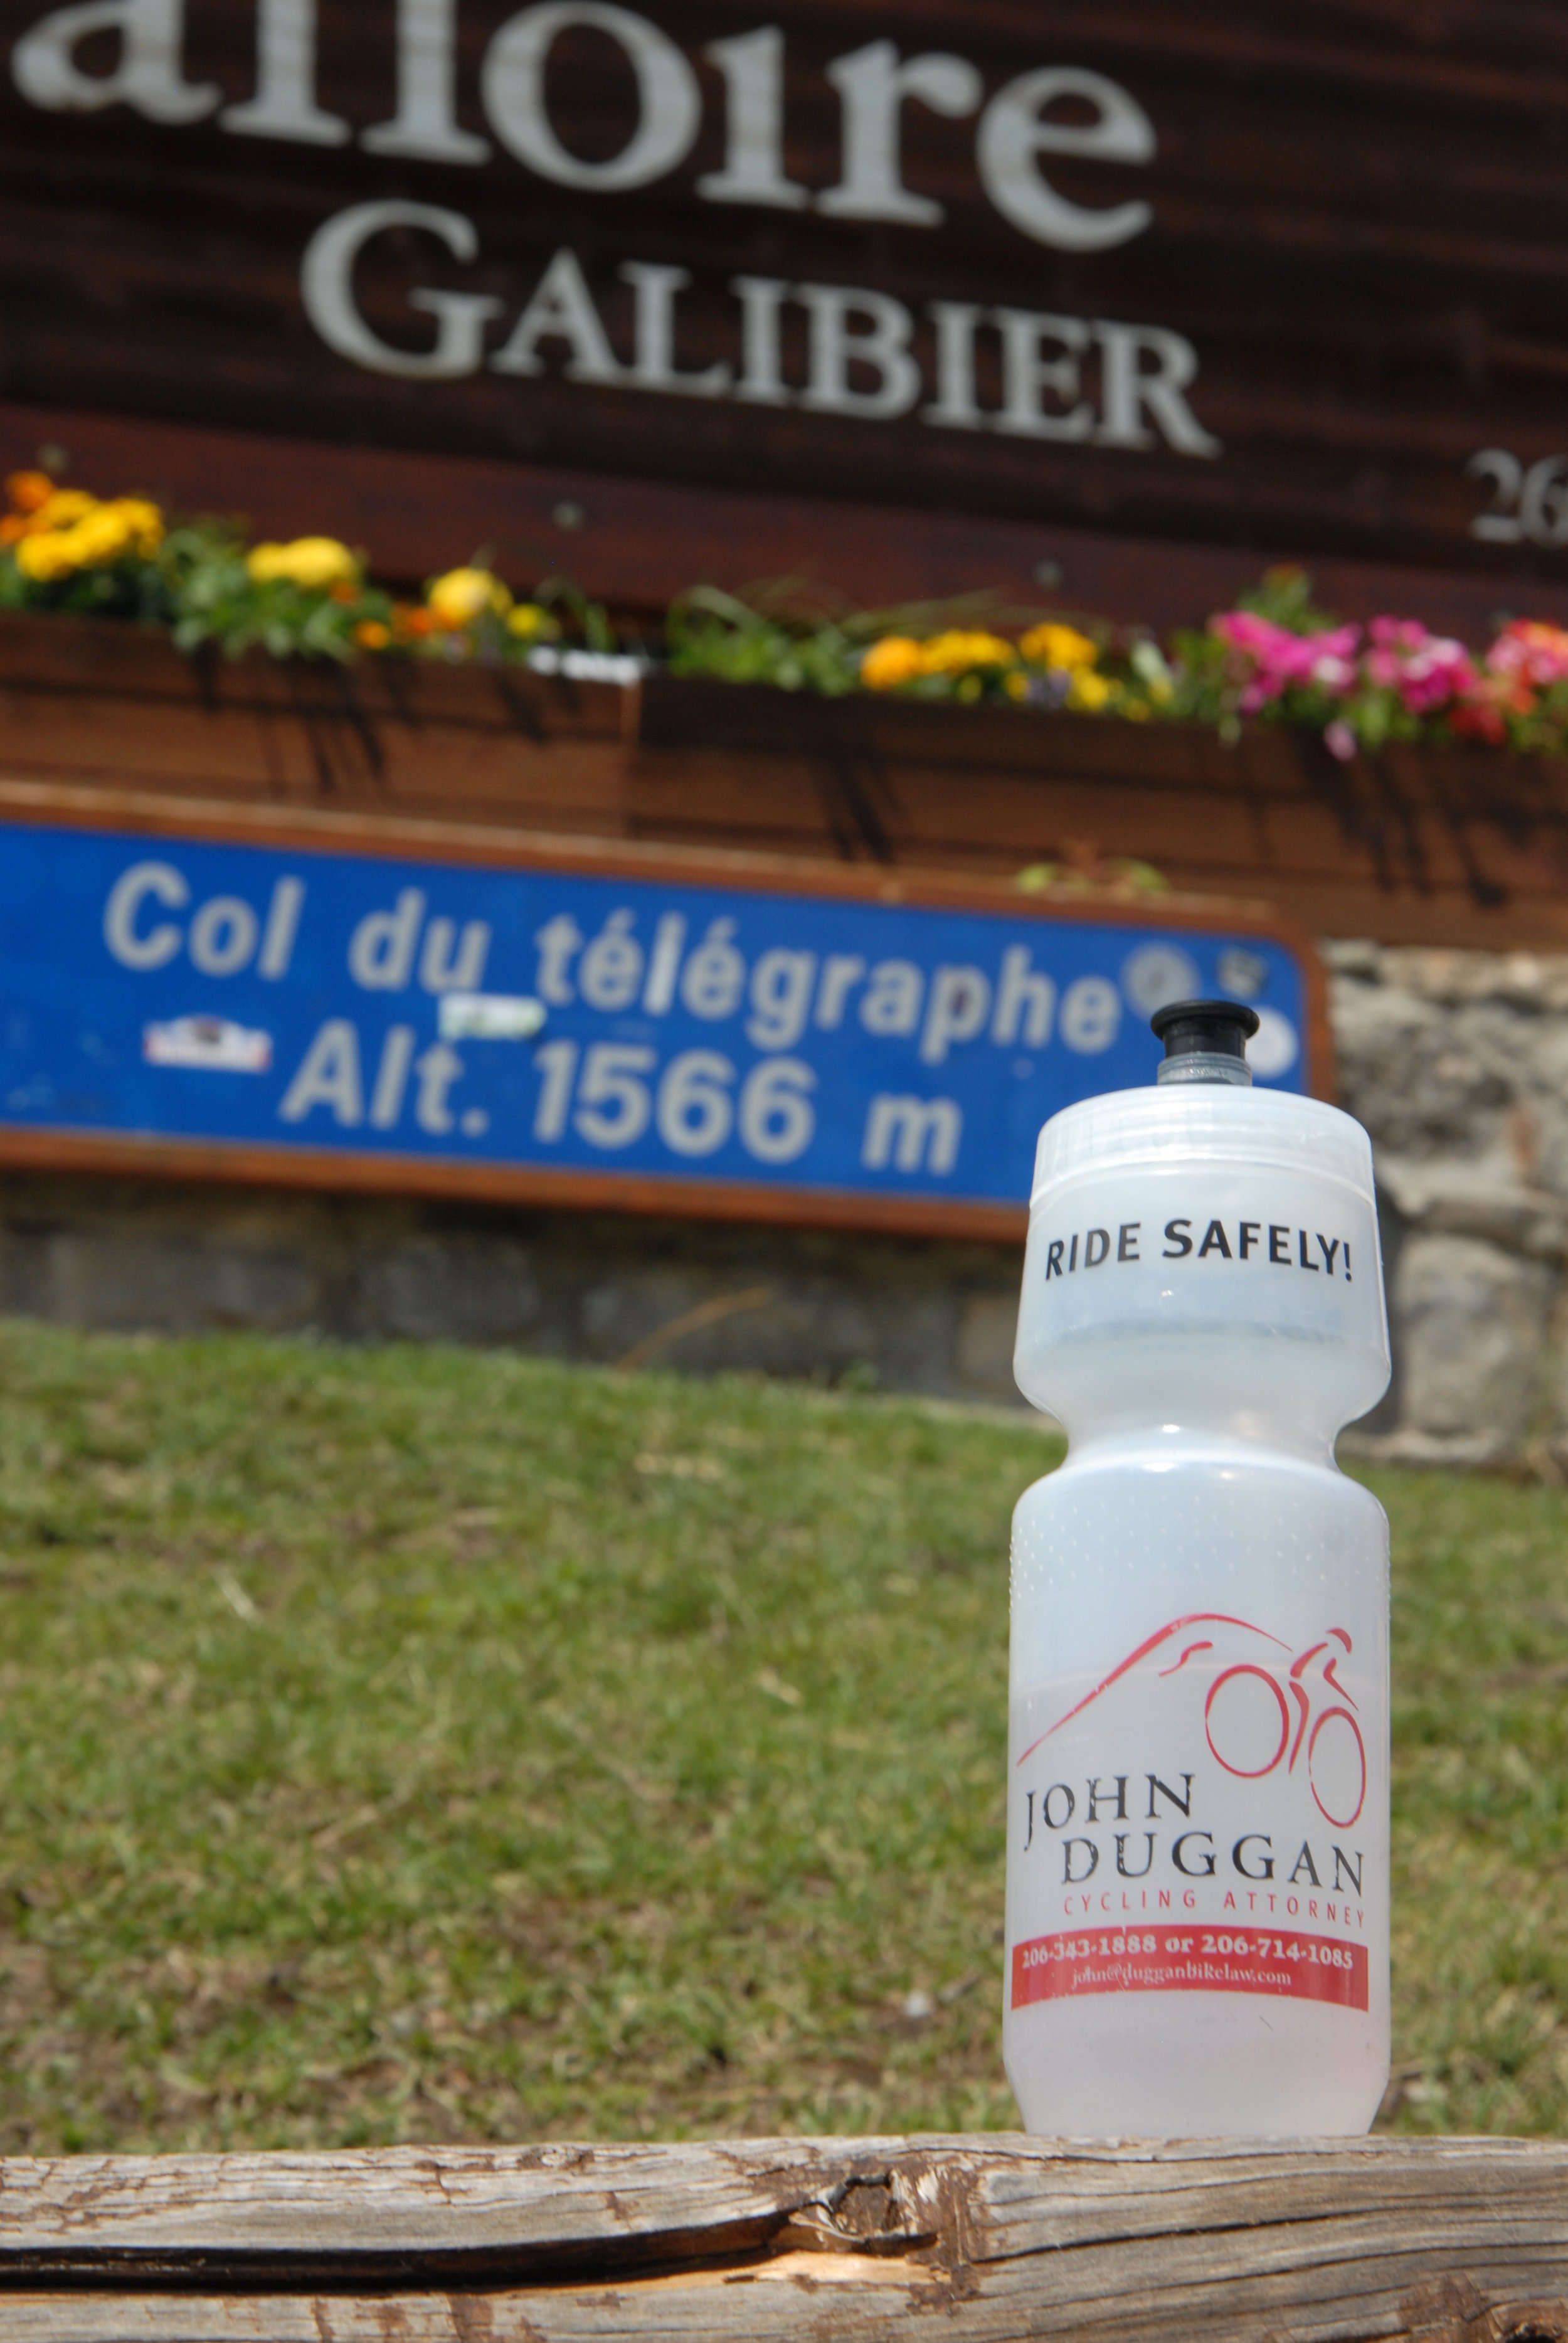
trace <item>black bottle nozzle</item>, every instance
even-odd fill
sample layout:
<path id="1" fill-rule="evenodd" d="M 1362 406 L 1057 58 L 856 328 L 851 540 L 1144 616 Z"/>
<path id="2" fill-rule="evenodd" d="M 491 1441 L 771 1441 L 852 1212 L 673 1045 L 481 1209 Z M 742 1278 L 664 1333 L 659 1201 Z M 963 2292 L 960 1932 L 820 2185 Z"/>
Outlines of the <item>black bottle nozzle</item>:
<path id="1" fill-rule="evenodd" d="M 1153 1033 L 1164 1043 L 1165 1058 L 1157 1073 L 1159 1082 L 1194 1081 L 1250 1086 L 1252 1077 L 1245 1057 L 1245 1042 L 1260 1030 L 1259 1013 L 1244 1004 L 1218 999 L 1172 1002 L 1159 1009 L 1149 1021 Z"/>

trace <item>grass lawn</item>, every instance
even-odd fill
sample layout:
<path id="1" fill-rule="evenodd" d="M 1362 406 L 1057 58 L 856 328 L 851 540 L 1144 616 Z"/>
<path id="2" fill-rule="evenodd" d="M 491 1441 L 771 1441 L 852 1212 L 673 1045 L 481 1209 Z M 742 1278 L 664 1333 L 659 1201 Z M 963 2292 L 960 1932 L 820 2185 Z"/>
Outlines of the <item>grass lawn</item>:
<path id="1" fill-rule="evenodd" d="M 1030 1423 L 760 1383 L 624 1377 L 446 1349 L 354 1352 L 247 1338 L 108 1340 L 11 1323 L 0 1345 L 0 2148 L 35 2150 L 1006 2126 L 1016 2120 L 999 2061 L 1008 1513 L 1057 1452 Z M 1567 1494 L 1493 1480 L 1392 1473 L 1370 1476 L 1393 1519 L 1396 1564 L 1395 2012 L 1404 2128 L 1553 2130 L 1568 2113 L 1568 1827 L 1562 1763 L 1568 1664 Z"/>

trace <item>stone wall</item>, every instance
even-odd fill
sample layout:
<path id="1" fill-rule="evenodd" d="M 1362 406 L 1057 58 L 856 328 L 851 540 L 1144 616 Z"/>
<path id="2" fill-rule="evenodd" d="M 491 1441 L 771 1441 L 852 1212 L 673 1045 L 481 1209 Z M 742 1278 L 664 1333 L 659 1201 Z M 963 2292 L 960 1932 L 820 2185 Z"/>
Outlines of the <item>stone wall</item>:
<path id="1" fill-rule="evenodd" d="M 580 1214 L 140 1182 L 13 1174 L 0 1177 L 0 1311 L 105 1330 L 156 1329 L 182 1334 L 237 1327 L 362 1341 L 448 1339 L 603 1363 L 657 1363 L 699 1373 L 737 1369 L 985 1401 L 1018 1401 L 1010 1373 L 1020 1260 L 1013 1247 L 897 1240 L 598 1213 Z"/>
<path id="2" fill-rule="evenodd" d="M 1331 969 L 1341 1102 L 1367 1126 L 1373 1141 L 1382 1202 L 1396 1379 L 1389 1400 L 1357 1438 L 1359 1447 L 1412 1461 L 1499 1462 L 1519 1457 L 1554 1470 L 1568 1451 L 1568 959 L 1339 943 L 1322 947 Z"/>
<path id="3" fill-rule="evenodd" d="M 652 1220 L 25 1174 L 0 1176 L 0 1309 L 93 1327 L 184 1332 L 242 1326 L 365 1341 L 447 1338 L 609 1363 L 646 1361 L 700 1373 L 733 1368 L 1020 1404 L 1010 1373 L 1020 1262 L 1016 1249 Z M 1361 1452 L 1417 1461 L 1568 1463 L 1568 960 L 1328 944 L 1342 1102 L 1372 1131 L 1378 1164 L 1396 1367 L 1389 1399 L 1352 1437 Z"/>

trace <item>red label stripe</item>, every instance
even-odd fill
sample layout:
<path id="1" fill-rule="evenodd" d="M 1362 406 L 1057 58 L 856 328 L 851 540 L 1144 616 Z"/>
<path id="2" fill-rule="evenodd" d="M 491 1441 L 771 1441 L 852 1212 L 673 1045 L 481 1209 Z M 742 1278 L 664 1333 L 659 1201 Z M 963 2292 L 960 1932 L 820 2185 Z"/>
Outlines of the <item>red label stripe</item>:
<path id="1" fill-rule="evenodd" d="M 1100 1993 L 1193 1990 L 1259 1994 L 1325 2002 L 1362 2011 L 1368 2008 L 1368 1954 L 1365 1946 L 1315 1935 L 1247 1928 L 1223 1929 L 1167 1926 L 1053 1935 L 1014 1945 L 1010 2005 L 1015 2010 L 1037 2002 Z"/>

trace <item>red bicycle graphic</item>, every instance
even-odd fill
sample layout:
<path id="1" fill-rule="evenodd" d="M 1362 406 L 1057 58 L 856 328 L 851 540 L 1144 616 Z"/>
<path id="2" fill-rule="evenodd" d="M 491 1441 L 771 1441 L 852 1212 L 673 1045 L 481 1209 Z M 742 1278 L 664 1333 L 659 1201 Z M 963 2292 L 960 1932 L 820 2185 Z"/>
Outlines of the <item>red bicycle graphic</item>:
<path id="1" fill-rule="evenodd" d="M 1261 1780 L 1282 1767 L 1289 1775 L 1303 1759 L 1309 1787 L 1321 1814 L 1335 1828 L 1352 1827 L 1362 1812 L 1367 1786 L 1366 1755 L 1354 1698 L 1337 1678 L 1338 1661 L 1354 1649 L 1350 1633 L 1337 1626 L 1288 1662 L 1290 1644 L 1252 1624 L 1227 1614 L 1206 1613 L 1178 1617 L 1150 1637 L 1023 1753 L 1019 1764 L 1144 1662 L 1164 1656 L 1174 1640 L 1192 1629 L 1234 1630 L 1274 1648 L 1271 1653 L 1233 1659 L 1215 1674 L 1204 1700 L 1203 1719 L 1208 1747 L 1221 1766 L 1240 1779 Z M 1218 1637 L 1199 1634 L 1183 1646 L 1171 1663 L 1154 1671 L 1161 1679 L 1175 1675 L 1201 1654 L 1217 1654 Z"/>

